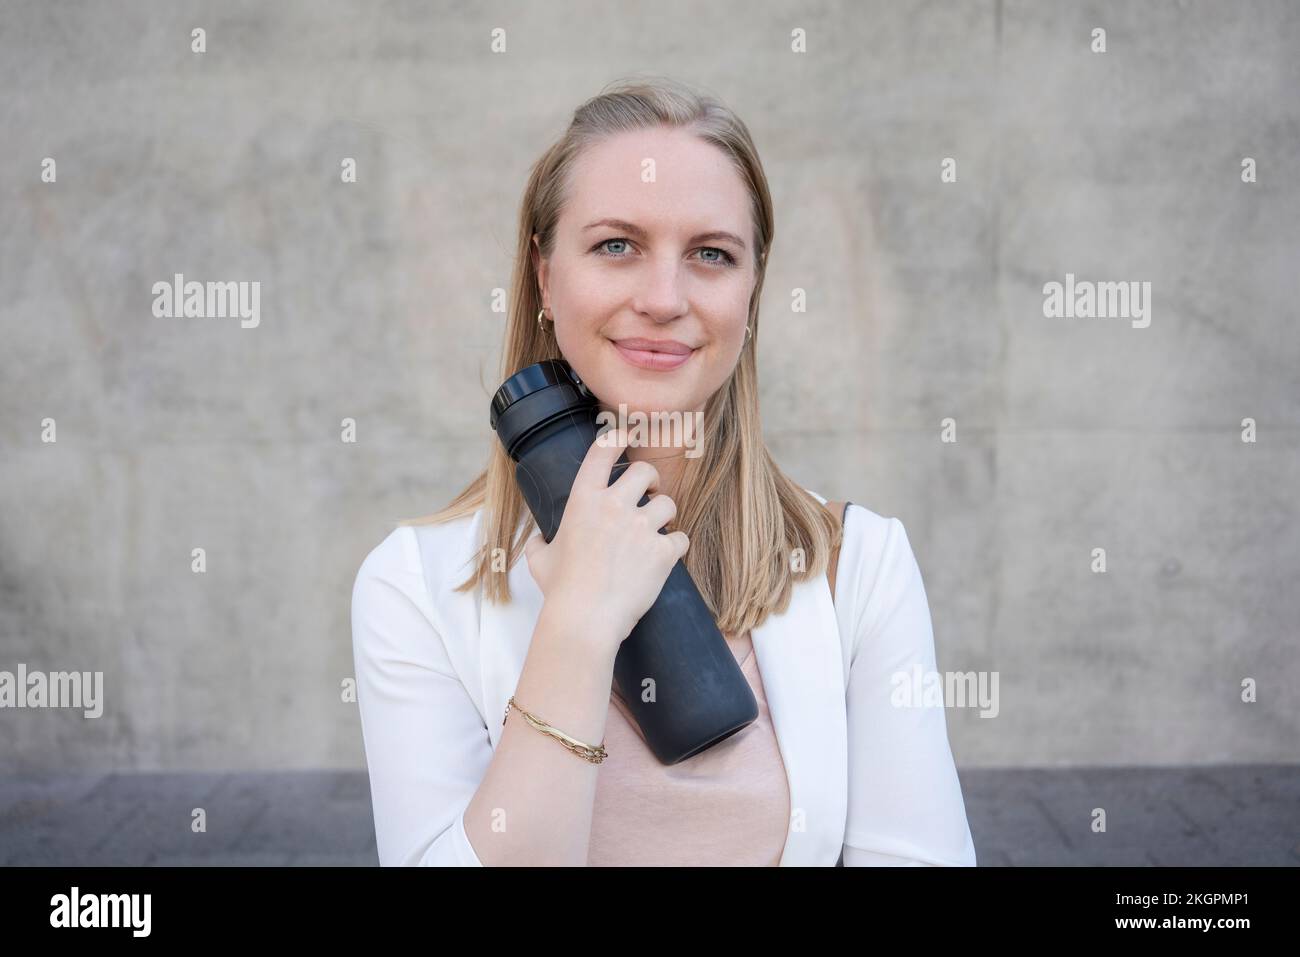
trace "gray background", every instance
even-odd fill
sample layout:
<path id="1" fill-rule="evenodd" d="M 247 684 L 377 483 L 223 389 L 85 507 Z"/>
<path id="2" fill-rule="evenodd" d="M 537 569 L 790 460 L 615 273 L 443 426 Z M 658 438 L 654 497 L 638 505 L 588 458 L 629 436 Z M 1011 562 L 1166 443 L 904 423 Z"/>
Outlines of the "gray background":
<path id="1" fill-rule="evenodd" d="M 1000 716 L 948 711 L 954 754 L 962 768 L 1295 763 L 1300 757 L 1297 506 L 1300 451 L 1299 221 L 1300 11 L 1295 3 L 949 3 L 173 3 L 5 3 L 0 28 L 0 669 L 103 670 L 105 713 L 0 711 L 0 768 L 18 771 L 360 769 L 365 762 L 355 706 L 340 701 L 340 682 L 352 674 L 349 595 L 358 564 L 394 522 L 442 506 L 485 462 L 503 316 L 490 310 L 493 289 L 506 287 L 525 171 L 584 99 L 627 72 L 666 73 L 721 95 L 750 125 L 772 184 L 778 221 L 762 316 L 763 420 L 775 457 L 804 486 L 902 519 L 926 579 L 941 670 L 1000 672 Z M 262 322 L 153 318 L 151 285 L 178 272 L 190 279 L 261 281 Z M 1077 277 L 1153 283 L 1152 323 L 1042 317 L 1043 283 Z M 341 157 L 358 159 L 359 183 L 339 183 Z M 1259 703 L 1240 703 L 1241 678 L 1258 679 Z M 1109 53 L 1089 52 L 1092 27 L 1107 28 Z M 208 53 L 190 53 L 191 27 L 207 28 Z M 1240 182 L 1241 157 L 1257 159 L 1259 183 Z M 40 182 L 42 157 L 57 159 L 58 184 Z M 357 419 L 358 443 L 340 442 L 341 418 Z M 1092 548 L 1107 548 L 1109 572 L 1090 572 Z M 940 183 L 940 161 L 957 159 L 959 182 Z M 956 419 L 958 443 L 939 442 L 939 421 Z M 507 29 L 507 53 L 489 53 L 492 28 Z M 39 441 L 45 416 L 58 420 L 58 444 Z M 1239 441 L 1245 416 L 1258 420 L 1258 444 Z M 193 547 L 207 549 L 207 574 L 189 571 Z M 794 27 L 808 31 L 808 53 L 789 52 Z M 790 312 L 794 287 L 808 291 L 808 313 Z"/>

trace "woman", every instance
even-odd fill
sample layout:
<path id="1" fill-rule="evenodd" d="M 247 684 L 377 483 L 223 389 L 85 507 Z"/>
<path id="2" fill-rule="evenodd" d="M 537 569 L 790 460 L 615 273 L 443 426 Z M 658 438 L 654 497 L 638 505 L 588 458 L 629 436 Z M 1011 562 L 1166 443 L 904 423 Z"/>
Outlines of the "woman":
<path id="1" fill-rule="evenodd" d="M 712 865 L 974 865 L 975 857 L 941 708 L 893 707 L 891 675 L 935 667 L 931 621 L 920 574 L 901 523 L 852 504 L 841 511 L 787 478 L 770 458 L 760 431 L 756 356 L 760 294 L 773 232 L 773 212 L 764 173 L 746 126 L 725 107 L 670 81 L 623 83 L 579 107 L 567 132 L 534 166 L 523 200 L 502 377 L 543 359 L 565 357 L 606 411 L 697 415 L 703 432 L 696 450 L 645 446 L 621 431 L 589 448 L 553 541 L 543 543 L 516 487 L 513 468 L 493 435 L 488 468 L 442 512 L 398 527 L 363 561 L 353 591 L 353 628 L 359 702 L 381 864 L 457 865 L 707 864 Z M 683 558 L 759 701 L 760 718 L 740 732 L 675 766 L 658 764 L 611 686 L 618 646 L 655 599 L 677 559 Z M 620 451 L 633 463 L 611 486 L 606 483 Z"/>

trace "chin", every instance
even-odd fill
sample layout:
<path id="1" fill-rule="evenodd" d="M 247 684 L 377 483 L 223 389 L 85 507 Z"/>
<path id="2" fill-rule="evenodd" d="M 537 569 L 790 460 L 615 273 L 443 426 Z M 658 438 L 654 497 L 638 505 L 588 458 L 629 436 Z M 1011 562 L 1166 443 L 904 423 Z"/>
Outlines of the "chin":
<path id="1" fill-rule="evenodd" d="M 628 412 L 642 412 L 646 413 L 675 411 L 691 407 L 690 399 L 679 390 L 660 388 L 630 388 L 623 384 L 600 394 L 606 405 L 616 413 L 620 406 L 625 406 Z M 611 398 L 603 398 L 607 393 Z"/>

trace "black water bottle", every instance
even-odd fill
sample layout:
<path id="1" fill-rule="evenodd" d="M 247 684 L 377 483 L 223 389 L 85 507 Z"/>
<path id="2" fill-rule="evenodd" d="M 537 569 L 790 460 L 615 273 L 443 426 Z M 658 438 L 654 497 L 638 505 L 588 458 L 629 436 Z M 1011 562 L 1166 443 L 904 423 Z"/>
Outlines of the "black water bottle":
<path id="1" fill-rule="evenodd" d="M 758 717 L 756 697 L 681 560 L 676 562 L 656 600 L 621 645 L 613 665 L 616 688 L 659 762 L 670 766 L 701 752 L 749 725 Z M 598 402 L 564 360 L 547 360 L 522 369 L 503 383 L 491 402 L 490 423 L 516 466 L 516 480 L 545 541 L 549 544 L 558 530 L 578 470 L 598 433 Z M 611 485 L 630 464 L 624 452 L 610 473 Z M 654 702 L 642 701 L 643 680 L 654 679 Z M 643 494 L 640 506 L 650 500 Z"/>

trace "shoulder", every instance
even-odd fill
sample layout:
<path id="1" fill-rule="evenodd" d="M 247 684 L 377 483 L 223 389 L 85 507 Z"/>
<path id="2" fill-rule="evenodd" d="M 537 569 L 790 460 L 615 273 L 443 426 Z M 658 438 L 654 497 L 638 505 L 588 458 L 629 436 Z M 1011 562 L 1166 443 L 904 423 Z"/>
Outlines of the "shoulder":
<path id="1" fill-rule="evenodd" d="M 480 512 L 474 515 L 442 524 L 398 525 L 366 554 L 357 571 L 352 590 L 352 614 L 354 641 L 360 636 L 371 637 L 392 631 L 386 625 L 397 619 L 408 619 L 415 613 L 441 632 L 442 613 L 455 588 L 471 571 Z"/>
<path id="2" fill-rule="evenodd" d="M 358 570 L 354 586 L 379 581 L 392 581 L 402 579 L 418 568 L 418 549 L 413 526 L 398 526 L 368 552 Z"/>
<path id="3" fill-rule="evenodd" d="M 851 625 L 853 645 L 850 658 L 855 657 L 863 635 L 873 633 L 890 619 L 896 609 L 906 604 L 927 604 L 920 569 L 905 527 L 900 518 L 884 516 L 857 504 L 849 506 L 844 538 L 853 545 L 843 547 L 849 564 L 841 566 L 841 572 L 852 585 L 854 616 Z"/>
<path id="4" fill-rule="evenodd" d="M 448 522 L 397 526 L 365 556 L 358 571 L 357 580 L 390 579 L 409 579 L 413 574 L 437 583 L 462 567 L 469 572 L 469 563 L 476 549 L 476 541 L 482 510 L 471 515 Z"/>
<path id="5" fill-rule="evenodd" d="M 416 535 L 412 527 L 398 526 L 371 549 L 360 564 L 352 587 L 351 614 L 354 649 L 360 654 L 375 656 L 392 651 L 397 642 L 411 640 L 412 636 L 427 629 L 433 617 L 425 584 Z"/>
<path id="6" fill-rule="evenodd" d="M 922 586 L 919 568 L 904 524 L 899 518 L 883 515 L 850 499 L 844 518 L 844 531 L 837 571 L 835 601 L 842 632 L 849 643 L 848 651 L 850 660 L 855 656 L 862 635 L 872 630 L 888 616 L 888 610 Z M 808 489 L 823 504 L 827 499 Z"/>
<path id="7" fill-rule="evenodd" d="M 849 499 L 844 516 L 844 538 L 841 548 L 841 569 L 845 568 L 845 563 L 854 559 L 880 567 L 880 560 L 887 556 L 898 557 L 900 549 L 911 550 L 903 524 L 898 518 L 882 515 Z M 829 503 L 825 497 L 809 489 L 804 489 L 824 505 Z"/>

